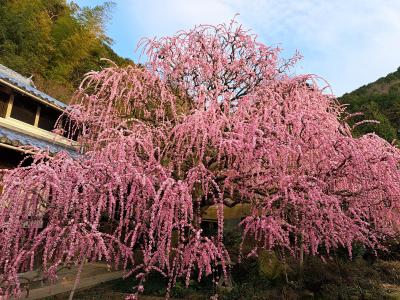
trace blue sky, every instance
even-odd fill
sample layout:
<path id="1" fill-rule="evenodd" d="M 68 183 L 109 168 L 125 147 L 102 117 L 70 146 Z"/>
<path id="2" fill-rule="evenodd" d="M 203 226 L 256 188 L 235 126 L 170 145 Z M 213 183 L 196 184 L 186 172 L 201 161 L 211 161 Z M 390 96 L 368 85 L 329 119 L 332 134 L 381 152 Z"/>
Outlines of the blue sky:
<path id="1" fill-rule="evenodd" d="M 238 12 L 237 20 L 257 34 L 263 43 L 283 48 L 283 56 L 288 57 L 298 50 L 304 57 L 297 67 L 295 72 L 317 74 L 329 82 L 334 93 L 339 96 L 396 70 L 400 65 L 400 0 L 113 0 L 116 4 L 107 31 L 110 37 L 114 40 L 113 49 L 120 55 L 138 60 L 138 56 L 135 52 L 137 42 L 143 37 L 159 37 L 172 34 L 179 30 L 190 28 L 197 24 L 216 24 L 228 21 Z M 74 0 L 79 6 L 92 6 L 105 2 L 101 0 Z"/>

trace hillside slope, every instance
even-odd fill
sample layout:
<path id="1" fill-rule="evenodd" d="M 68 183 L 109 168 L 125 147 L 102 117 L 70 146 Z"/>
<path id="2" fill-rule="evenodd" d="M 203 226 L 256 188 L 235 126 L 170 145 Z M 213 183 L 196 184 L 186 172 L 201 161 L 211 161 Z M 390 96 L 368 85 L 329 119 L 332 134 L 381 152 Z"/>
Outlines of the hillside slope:
<path id="1" fill-rule="evenodd" d="M 379 121 L 381 124 L 370 124 L 357 127 L 356 132 L 358 134 L 370 132 L 374 132 L 387 140 L 391 142 L 395 139 L 399 139 L 400 129 L 400 66 L 395 72 L 391 73 L 386 76 L 379 79 L 374 82 L 363 86 L 349 93 L 347 93 L 338 99 L 342 103 L 349 104 L 349 110 L 352 112 L 363 112 L 364 114 L 363 119 L 373 119 Z"/>
<path id="2" fill-rule="evenodd" d="M 131 60 L 120 57 L 111 49 L 112 40 L 105 34 L 105 27 L 114 4 L 109 2 L 93 8 L 81 7 L 74 3 L 63 0 L 5 0 L 0 2 L 0 63 L 28 77 L 32 76 L 33 80 L 39 89 L 62 101 L 67 102 L 81 81 L 85 73 L 92 70 L 97 70 L 109 63 L 99 60 L 103 58 L 108 58 L 120 65 L 131 64 Z"/>

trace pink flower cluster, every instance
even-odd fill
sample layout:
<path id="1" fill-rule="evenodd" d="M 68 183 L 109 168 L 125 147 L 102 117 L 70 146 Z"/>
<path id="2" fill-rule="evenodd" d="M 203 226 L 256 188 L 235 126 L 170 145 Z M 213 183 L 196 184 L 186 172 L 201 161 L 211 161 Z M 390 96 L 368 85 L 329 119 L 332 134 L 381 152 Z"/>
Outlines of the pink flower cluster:
<path id="1" fill-rule="evenodd" d="M 251 214 L 242 221 L 243 241 L 253 238 L 255 247 L 253 254 L 260 248 L 273 249 L 282 248 L 293 255 L 326 253 L 338 247 L 347 247 L 350 254 L 355 241 L 375 249 L 381 247 L 384 238 L 396 236 L 400 227 L 400 151 L 374 134 L 354 138 L 346 121 L 346 111 L 336 100 L 317 85 L 317 78 L 309 75 L 289 76 L 288 69 L 299 59 L 298 55 L 288 60 L 279 59 L 279 49 L 268 47 L 257 41 L 256 37 L 233 22 L 216 26 L 199 26 L 171 37 L 143 41 L 143 48 L 150 61 L 144 66 L 110 67 L 98 72 L 88 73 L 66 114 L 72 121 L 69 127 L 70 134 L 80 133 L 79 142 L 84 155 L 75 158 L 63 153 L 52 156 L 44 152 L 36 154 L 32 166 L 13 169 L 4 176 L 4 190 L 0 199 L 0 297 L 21 296 L 18 273 L 40 266 L 47 278 L 55 279 L 58 266 L 80 264 L 83 260 L 94 261 L 104 260 L 138 279 L 137 293 L 142 292 L 147 275 L 152 271 L 159 272 L 169 279 L 167 296 L 178 278 L 184 278 L 188 284 L 194 270 L 198 271 L 198 280 L 221 269 L 226 274 L 230 258 L 223 241 L 224 207 L 247 202 L 251 207 Z M 202 209 L 210 205 L 217 205 L 218 230 L 215 236 L 205 236 L 201 230 Z"/>

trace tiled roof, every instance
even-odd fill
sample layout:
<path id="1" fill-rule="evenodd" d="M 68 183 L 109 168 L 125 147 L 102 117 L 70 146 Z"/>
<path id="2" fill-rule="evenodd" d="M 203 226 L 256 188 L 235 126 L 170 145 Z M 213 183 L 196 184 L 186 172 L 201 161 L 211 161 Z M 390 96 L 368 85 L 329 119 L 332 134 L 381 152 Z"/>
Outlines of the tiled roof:
<path id="1" fill-rule="evenodd" d="M 75 151 L 66 147 L 64 147 L 55 143 L 51 142 L 35 137 L 16 131 L 0 126 L 0 140 L 6 144 L 17 147 L 20 146 L 31 146 L 36 147 L 42 149 L 48 149 L 52 153 L 56 153 L 62 151 L 67 151 L 70 155 L 75 156 L 79 154 Z"/>
<path id="2" fill-rule="evenodd" d="M 63 110 L 67 105 L 42 92 L 35 88 L 31 79 L 27 78 L 20 74 L 0 64 L 0 79 L 6 81 L 6 82 L 23 90 L 28 93 L 38 97 L 45 102 L 55 105 Z"/>

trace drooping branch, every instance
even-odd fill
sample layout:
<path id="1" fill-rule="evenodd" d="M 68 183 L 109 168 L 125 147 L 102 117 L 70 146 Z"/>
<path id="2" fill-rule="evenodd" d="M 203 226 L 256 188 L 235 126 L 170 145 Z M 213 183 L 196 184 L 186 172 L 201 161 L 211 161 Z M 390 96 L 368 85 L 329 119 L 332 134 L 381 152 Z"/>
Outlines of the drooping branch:
<path id="1" fill-rule="evenodd" d="M 250 205 L 250 214 L 242 221 L 243 241 L 253 237 L 256 247 L 251 253 L 260 249 L 285 249 L 293 255 L 328 253 L 338 247 L 347 247 L 351 256 L 352 244 L 358 242 L 375 249 L 381 247 L 385 238 L 395 236 L 400 225 L 400 151 L 374 134 L 353 138 L 343 108 L 332 95 L 327 95 L 311 75 L 289 76 L 287 70 L 299 57 L 284 61 L 279 58 L 279 49 L 269 47 L 257 41 L 256 37 L 234 22 L 213 26 L 199 26 L 171 37 L 147 41 L 144 48 L 150 58 L 146 66 L 110 67 L 87 75 L 66 113 L 72 125 L 69 130 L 80 133 L 78 141 L 84 152 L 81 156 L 69 157 L 65 152 L 52 156 L 45 152 L 35 154 L 33 165 L 6 172 L 4 179 L 4 190 L 0 197 L 0 297 L 17 296 L 21 294 L 18 273 L 32 269 L 35 263 L 41 263 L 48 278 L 55 279 L 57 267 L 66 264 L 80 264 L 85 256 L 89 261 L 104 260 L 138 278 L 134 300 L 143 289 L 143 283 L 150 272 L 156 271 L 169 279 L 167 298 L 178 277 L 189 281 L 195 269 L 200 276 L 212 274 L 220 265 L 225 275 L 230 257 L 223 240 L 224 220 L 224 205 L 230 207 L 242 202 Z M 207 236 L 201 231 L 202 207 L 216 205 L 218 230 L 216 234 Z"/>

